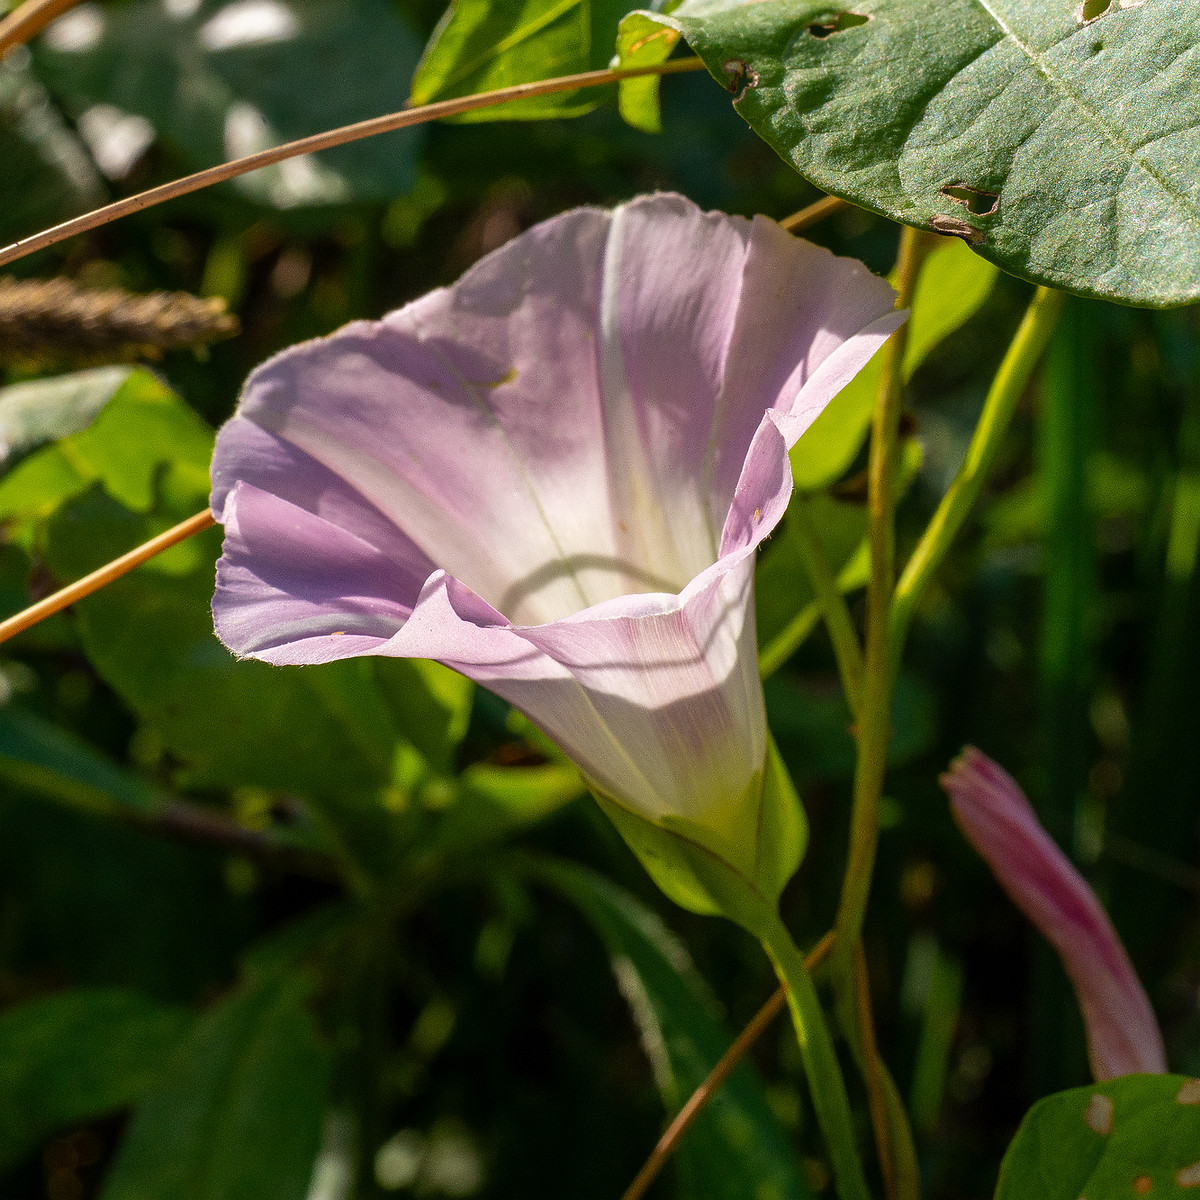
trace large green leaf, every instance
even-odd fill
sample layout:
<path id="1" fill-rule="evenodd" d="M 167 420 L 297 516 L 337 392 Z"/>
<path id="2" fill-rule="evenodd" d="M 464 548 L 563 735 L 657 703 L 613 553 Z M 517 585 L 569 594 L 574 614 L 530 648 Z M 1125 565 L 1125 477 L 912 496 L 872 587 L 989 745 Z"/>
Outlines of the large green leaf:
<path id="1" fill-rule="evenodd" d="M 166 487 L 176 503 L 191 504 L 190 512 L 201 506 L 208 490 L 208 467 L 213 435 L 203 422 L 148 370 L 137 370 L 123 380 L 106 400 L 104 394 L 117 377 L 92 376 L 96 389 L 63 426 L 84 424 L 78 431 L 26 458 L 0 481 L 0 519 L 46 518 L 67 501 L 97 483 L 114 502 L 141 514 L 152 510 L 158 489 Z M 189 559 L 186 549 L 183 555 L 172 554 L 176 565 Z M 164 468 L 169 468 L 170 480 L 163 479 Z M 94 419 L 86 421 L 89 407 Z"/>
<path id="2" fill-rule="evenodd" d="M 626 892 L 586 868 L 560 861 L 541 861 L 535 873 L 577 905 L 604 942 L 611 956 L 614 974 L 638 1024 L 665 1105 L 672 1114 L 679 1109 L 720 1058 L 731 1040 L 715 1013 L 713 1001 L 682 946 L 654 914 Z M 812 1195 L 801 1176 L 793 1150 L 767 1103 L 760 1081 L 749 1063 L 742 1062 L 695 1120 L 676 1153 L 675 1162 L 680 1181 L 679 1194 L 691 1200 L 745 1200 L 749 1195 L 766 1200 L 791 1200 Z"/>
<path id="3" fill-rule="evenodd" d="M 273 970 L 251 981 L 202 1017 L 161 1084 L 139 1106 L 103 1191 L 104 1200 L 303 1200 L 319 1145 L 333 1058 L 308 1007 L 315 983 L 304 969 Z"/>
<path id="4" fill-rule="evenodd" d="M 62 1129 L 134 1104 L 159 1081 L 169 1058 L 186 1035 L 194 1017 L 185 1009 L 156 1002 L 137 992 L 114 989 L 81 989 L 27 1002 L 0 1015 L 0 1174 L 34 1151 L 45 1138 Z"/>
<path id="5" fill-rule="evenodd" d="M 841 5 L 822 0 L 687 0 L 669 16 L 647 16 L 681 32 L 718 80 L 734 91 L 737 111 L 786 161 L 823 189 L 908 224 L 960 235 L 997 265 L 1033 281 L 1129 303 L 1166 307 L 1200 298 L 1200 16 L 1193 0 L 1092 0 L 1086 5 L 1025 0 L 867 0 Z"/>
<path id="6" fill-rule="evenodd" d="M 157 0 L 125 0 L 108 6 L 85 5 L 61 18 L 38 43 L 34 57 L 39 73 L 78 115 L 100 112 L 114 131 L 122 114 L 136 114 L 201 168 L 286 141 L 401 108 L 406 98 L 418 48 L 409 27 L 389 0 L 203 0 L 198 4 L 164 4 Z M 412 188 L 420 132 L 406 130 L 287 162 L 238 179 L 237 186 L 260 201 L 282 208 L 391 197 Z M 94 118 L 90 124 L 102 133 L 105 123 Z"/>
<path id="7" fill-rule="evenodd" d="M 1200 1185 L 1200 1081 L 1173 1075 L 1134 1075 L 1053 1095 L 1039 1102 L 1026 1116 L 1003 1161 L 995 1200 L 1080 1200 L 1128 1200 L 1137 1195 L 1161 1200 L 1194 1196 Z"/>
<path id="8" fill-rule="evenodd" d="M 429 772 L 425 758 L 400 731 L 401 720 L 438 764 L 446 768 L 464 731 L 471 693 L 440 669 L 360 659 L 291 671 L 233 658 L 213 634 L 209 605 L 222 532 L 213 528 L 170 550 L 76 606 L 77 629 L 94 667 L 144 723 L 148 737 L 178 759 L 177 786 L 255 786 L 285 791 L 322 803 L 354 857 L 382 871 L 394 867 L 387 835 L 393 823 L 377 797 L 393 785 L 418 786 Z M 88 427 L 29 455 L 0 482 L 0 516 L 15 520 L 26 541 L 40 544 L 53 574 L 64 580 L 78 578 L 206 505 L 213 432 L 152 374 L 138 370 Z"/>
<path id="9" fill-rule="evenodd" d="M 625 0 L 453 0 L 425 51 L 413 81 L 412 101 L 418 104 L 604 67 L 611 58 L 619 22 L 632 5 Z M 461 122 L 577 116 L 596 107 L 595 90 L 531 98 L 466 114 L 458 118 Z"/>

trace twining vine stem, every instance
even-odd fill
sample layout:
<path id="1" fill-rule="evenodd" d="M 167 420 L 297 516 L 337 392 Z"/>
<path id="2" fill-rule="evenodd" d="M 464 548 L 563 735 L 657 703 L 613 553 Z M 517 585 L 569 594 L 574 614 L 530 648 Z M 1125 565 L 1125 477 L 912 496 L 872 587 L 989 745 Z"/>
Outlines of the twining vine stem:
<path id="1" fill-rule="evenodd" d="M 865 953 L 860 939 L 854 948 L 854 988 L 857 1007 L 857 1022 L 863 1057 L 869 1079 L 868 1099 L 880 1168 L 889 1200 L 897 1200 L 899 1193 L 890 1117 L 882 1082 L 876 1069 L 882 1062 L 878 1049 L 871 1003 L 869 978 Z"/>
<path id="2" fill-rule="evenodd" d="M 879 388 L 873 413 L 868 465 L 868 535 L 870 566 L 866 601 L 864 662 L 856 716 L 857 751 L 847 864 L 836 921 L 832 973 L 843 1026 L 852 1040 L 868 1092 L 880 1163 L 891 1200 L 899 1200 L 892 1141 L 909 1140 L 904 1113 L 895 1113 L 886 1102 L 890 1083 L 870 1029 L 870 997 L 862 991 L 865 978 L 857 969 L 855 960 L 866 912 L 878 841 L 878 808 L 883 785 L 890 732 L 892 677 L 888 655 L 888 629 L 895 574 L 894 528 L 902 369 L 907 343 L 907 322 L 891 335 L 882 352 Z M 910 307 L 929 238 L 920 231 L 909 227 L 902 229 L 897 266 L 897 308 Z"/>
<path id="3" fill-rule="evenodd" d="M 868 535 L 871 563 L 866 602 L 864 672 L 857 726 L 858 749 L 853 798 L 849 858 L 835 927 L 837 938 L 833 965 L 848 977 L 854 947 L 861 933 L 873 870 L 878 831 L 878 804 L 882 788 L 890 730 L 891 673 L 888 658 L 888 627 L 894 580 L 894 522 L 899 419 L 901 404 L 901 369 L 907 344 L 907 322 L 891 335 L 882 352 L 879 390 L 873 416 L 868 469 Z M 903 227 L 897 266 L 898 307 L 910 306 L 920 265 L 928 244 L 927 235 L 910 227 Z"/>
<path id="4" fill-rule="evenodd" d="M 417 106 L 316 134 L 192 174 L 92 211 L 0 249 L 0 266 L 125 216 L 282 161 L 392 131 L 520 99 L 604 85 L 638 77 L 675 74 L 704 68 L 702 60 L 692 57 L 637 68 L 596 70 L 537 82 L 519 84 L 474 95 Z"/>

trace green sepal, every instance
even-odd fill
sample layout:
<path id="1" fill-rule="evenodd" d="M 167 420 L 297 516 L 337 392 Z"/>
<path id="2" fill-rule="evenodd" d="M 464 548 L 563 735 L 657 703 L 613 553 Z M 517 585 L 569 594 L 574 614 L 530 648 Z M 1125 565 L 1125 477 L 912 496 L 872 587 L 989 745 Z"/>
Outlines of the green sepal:
<path id="1" fill-rule="evenodd" d="M 747 814 L 758 822 L 750 854 L 740 854 L 716 831 L 689 819 L 671 815 L 656 822 L 631 811 L 593 785 L 592 790 L 599 804 L 662 891 L 677 904 L 701 915 L 723 915 L 758 936 L 775 921 L 780 893 L 802 860 L 807 845 L 808 823 L 801 802 L 774 743 L 769 740 L 764 772 L 747 789 Z M 754 790 L 760 793 L 756 812 L 751 798 Z"/>
<path id="2" fill-rule="evenodd" d="M 763 794 L 760 811 L 756 869 L 757 886 L 777 906 L 779 897 L 803 860 L 808 845 L 809 829 L 806 812 L 787 768 L 783 762 L 773 736 L 769 736 Z"/>

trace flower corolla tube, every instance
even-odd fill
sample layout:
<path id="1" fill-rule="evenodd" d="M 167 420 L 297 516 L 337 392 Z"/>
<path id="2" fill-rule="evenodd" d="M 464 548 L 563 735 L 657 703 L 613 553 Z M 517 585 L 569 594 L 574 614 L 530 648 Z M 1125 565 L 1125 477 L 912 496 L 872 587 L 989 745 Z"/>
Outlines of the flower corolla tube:
<path id="1" fill-rule="evenodd" d="M 1007 771 L 974 747 L 968 747 L 941 778 L 959 826 L 1012 899 L 1056 950 L 1074 987 L 1084 1019 L 1093 1074 L 1098 1082 L 1133 1073 L 1163 1074 L 1167 1069 L 1163 1039 L 1151 1006 L 1118 935 L 1095 893 L 1038 821 L 1025 795 Z"/>
<path id="2" fill-rule="evenodd" d="M 772 221 L 704 212 L 681 196 L 659 193 L 607 210 L 580 207 L 542 223 L 481 260 L 459 280 L 375 321 L 353 322 L 330 336 L 288 348 L 250 374 L 235 414 L 219 433 L 212 466 L 212 510 L 226 530 L 213 607 L 217 634 L 233 652 L 277 664 L 317 664 L 361 654 L 436 659 L 489 688 L 524 712 L 573 759 L 596 794 L 618 810 L 657 825 L 682 822 L 727 863 L 752 874 L 761 849 L 761 797 L 768 744 L 753 617 L 754 552 L 785 512 L 792 485 L 787 451 L 900 322 L 891 288 L 863 266 L 793 237 Z"/>

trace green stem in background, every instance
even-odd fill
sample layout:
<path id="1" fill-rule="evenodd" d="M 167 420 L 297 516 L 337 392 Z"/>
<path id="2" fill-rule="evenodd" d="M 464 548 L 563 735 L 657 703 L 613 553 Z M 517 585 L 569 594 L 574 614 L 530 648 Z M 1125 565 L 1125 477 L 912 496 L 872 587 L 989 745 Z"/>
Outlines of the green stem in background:
<path id="1" fill-rule="evenodd" d="M 790 517 L 821 614 L 829 632 L 848 705 L 857 720 L 862 689 L 864 666 L 862 649 L 844 595 L 813 526 L 809 501 L 804 497 L 798 497 L 793 504 Z"/>
<path id="2" fill-rule="evenodd" d="M 833 975 L 852 982 L 854 948 L 861 934 L 873 871 L 878 833 L 878 808 L 883 782 L 890 731 L 891 673 L 888 656 L 888 628 L 894 578 L 894 522 L 902 366 L 907 345 L 907 323 L 891 335 L 882 352 L 880 382 L 873 418 L 868 469 L 868 534 L 871 562 L 866 601 L 864 674 L 857 723 L 857 753 L 848 860 L 835 927 Z M 910 306 L 928 239 L 919 231 L 906 226 L 902 231 L 897 269 L 897 308 Z"/>
<path id="3" fill-rule="evenodd" d="M 799 1043 L 814 1108 L 830 1154 L 840 1200 L 869 1200 L 870 1195 L 854 1138 L 854 1126 L 845 1084 L 829 1030 L 811 977 L 805 966 L 803 957 L 780 920 L 776 918 L 757 932 L 787 992 L 788 1004 Z"/>
<path id="4" fill-rule="evenodd" d="M 821 612 L 817 603 L 813 602 L 806 605 L 795 615 L 784 629 L 760 649 L 759 656 L 759 673 L 761 679 L 767 679 L 783 666 L 813 631 L 821 619 Z"/>
<path id="5" fill-rule="evenodd" d="M 917 605 L 975 502 L 991 470 L 1012 417 L 1054 328 L 1066 294 L 1043 286 L 1037 290 L 989 390 L 982 413 L 963 463 L 907 564 L 896 587 L 889 622 L 889 657 L 892 673 L 898 668 L 907 632 Z"/>

